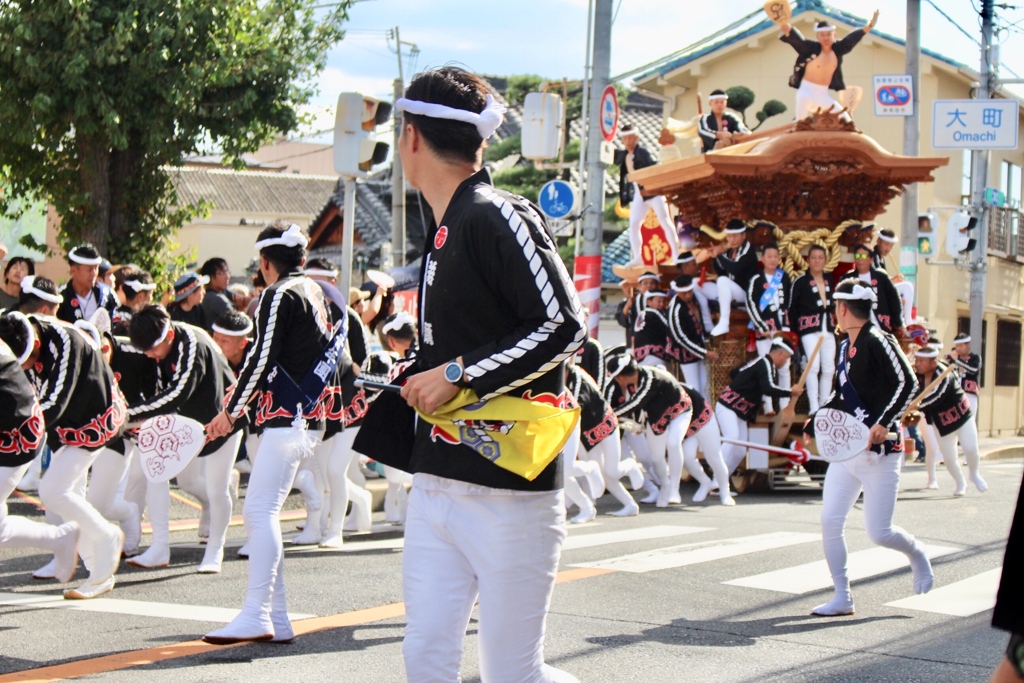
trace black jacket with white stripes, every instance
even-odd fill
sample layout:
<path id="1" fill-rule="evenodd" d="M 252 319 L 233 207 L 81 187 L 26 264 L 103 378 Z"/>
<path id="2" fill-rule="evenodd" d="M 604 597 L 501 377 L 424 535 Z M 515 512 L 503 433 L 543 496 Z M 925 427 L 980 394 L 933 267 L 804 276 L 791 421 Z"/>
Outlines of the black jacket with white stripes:
<path id="1" fill-rule="evenodd" d="M 110 366 L 120 389 L 129 407 L 136 406 L 156 394 L 158 390 L 159 376 L 157 364 L 142 351 L 133 346 L 127 337 L 113 336 Z"/>
<path id="2" fill-rule="evenodd" d="M 706 356 L 708 349 L 706 345 L 706 333 L 701 313 L 697 308 L 696 301 L 692 306 L 675 295 L 670 304 L 667 314 L 670 335 L 672 342 L 672 357 L 683 364 L 693 363 L 703 360 Z"/>
<path id="3" fill-rule="evenodd" d="M 833 282 L 831 273 L 823 273 L 825 300 L 823 301 L 816 282 L 808 271 L 794 279 L 790 292 L 789 313 L 789 323 L 800 336 L 820 332 L 833 333 L 835 329 L 834 318 L 834 301 L 832 297 Z"/>
<path id="4" fill-rule="evenodd" d="M 369 331 L 356 311 L 350 307 L 346 308 L 347 322 L 347 329 L 349 353 L 353 364 L 362 368 L 370 353 L 370 346 Z"/>
<path id="5" fill-rule="evenodd" d="M 941 383 L 921 400 L 919 407 L 930 425 L 936 428 L 940 436 L 946 436 L 961 428 L 973 418 L 969 402 L 954 373 L 943 378 Z M 931 379 L 927 380 L 921 374 L 916 376 L 919 387 L 925 387 L 946 369 L 947 365 L 939 361 Z"/>
<path id="6" fill-rule="evenodd" d="M 570 363 L 567 367 L 566 387 L 581 410 L 580 419 L 581 439 L 584 449 L 588 451 L 605 439 L 615 434 L 618 427 L 618 419 L 593 378 L 584 370 Z"/>
<path id="7" fill-rule="evenodd" d="M 680 385 L 691 401 L 692 411 L 691 421 L 685 436 L 690 437 L 694 436 L 697 432 L 709 423 L 713 415 L 712 406 L 698 390 L 687 384 L 681 382 Z"/>
<path id="8" fill-rule="evenodd" d="M 238 376 L 237 384 L 227 403 L 227 409 L 232 418 L 239 419 L 255 392 L 259 391 L 259 401 L 254 417 L 254 425 L 265 429 L 291 427 L 296 411 L 296 405 L 286 405 L 265 385 L 272 371 L 286 372 L 298 385 L 315 363 L 330 339 L 332 327 L 323 292 L 316 282 L 296 271 L 281 274 L 278 280 L 263 291 L 258 304 L 255 319 L 254 338 Z M 324 408 L 322 403 L 303 415 L 310 430 L 322 429 Z"/>
<path id="9" fill-rule="evenodd" d="M 982 365 L 981 356 L 975 353 L 971 353 L 965 358 L 952 359 L 959 369 L 957 371 L 961 379 L 960 384 L 964 392 L 978 396 L 980 387 L 979 382 L 979 378 Z"/>
<path id="10" fill-rule="evenodd" d="M 57 310 L 56 317 L 65 322 L 72 323 L 85 318 L 78 299 L 71 282 L 68 282 L 60 293 L 63 299 Z M 98 282 L 94 285 L 90 295 L 96 302 L 98 308 L 105 308 L 112 317 L 118 305 L 118 299 L 111 289 L 105 284 Z"/>
<path id="11" fill-rule="evenodd" d="M 749 422 L 754 421 L 763 396 L 767 395 L 778 398 L 791 396 L 791 392 L 777 385 L 777 370 L 770 356 L 766 355 L 750 361 L 730 372 L 730 382 L 719 395 L 718 402 L 735 413 L 743 420 Z"/>
<path id="12" fill-rule="evenodd" d="M 622 402 L 612 405 L 617 417 L 628 417 L 632 415 L 639 415 L 646 418 L 646 423 L 655 434 L 663 434 L 673 419 L 692 408 L 691 400 L 688 393 L 684 391 L 680 383 L 666 371 L 656 367 L 638 366 L 639 376 L 631 394 Z M 617 386 L 619 383 L 612 381 L 609 386 Z"/>
<path id="13" fill-rule="evenodd" d="M 672 347 L 668 322 L 662 312 L 649 306 L 637 319 L 634 329 L 633 346 L 635 360 L 640 361 L 647 357 L 652 356 L 661 360 L 667 362 L 675 357 Z"/>
<path id="14" fill-rule="evenodd" d="M 839 358 L 847 357 L 848 378 L 869 412 L 874 424 L 880 424 L 891 430 L 897 430 L 899 421 L 918 389 L 918 384 L 913 368 L 894 337 L 868 321 L 862 327 L 852 348 L 847 338 L 840 346 Z M 837 409 L 853 414 L 854 408 L 846 406 L 838 385 L 843 379 L 837 371 L 833 386 L 833 392 L 823 407 Z M 813 435 L 813 419 L 808 424 L 808 432 Z"/>
<path id="15" fill-rule="evenodd" d="M 42 412 L 34 390 L 12 351 L 4 342 L 0 341 L 0 467 L 16 468 L 32 461 L 44 443 L 45 427 Z"/>
<path id="16" fill-rule="evenodd" d="M 746 300 L 748 313 L 755 330 L 762 335 L 769 335 L 789 328 L 788 299 L 791 287 L 789 275 L 783 272 L 780 284 L 774 297 L 762 311 L 760 300 L 769 285 L 769 278 L 762 270 L 751 279 L 746 289 Z"/>
<path id="17" fill-rule="evenodd" d="M 592 378 L 599 388 L 603 389 L 605 381 L 604 349 L 598 340 L 588 336 L 576 354 L 576 365 L 583 370 Z"/>
<path id="18" fill-rule="evenodd" d="M 461 356 L 470 388 L 483 400 L 503 394 L 566 405 L 563 362 L 581 346 L 587 334 L 587 315 L 542 218 L 525 200 L 493 187 L 488 172 L 481 171 L 464 180 L 454 192 L 443 218 L 429 230 L 422 264 L 419 315 L 420 347 L 417 363 L 424 370 L 439 367 Z M 411 470 L 486 486 L 522 490 L 554 490 L 561 486 L 559 457 L 531 482 L 502 469 L 467 446 L 431 439 L 431 426 L 421 419 L 410 463 Z"/>
<path id="19" fill-rule="evenodd" d="M 113 372 L 100 353 L 86 339 L 81 331 L 66 323 L 56 319 L 30 316 L 37 328 L 40 344 L 40 354 L 36 363 L 26 372 L 30 381 L 35 387 L 45 419 L 49 445 L 54 448 L 64 445 L 94 451 L 121 434 L 127 411 L 126 403 L 117 386 Z"/>
<path id="20" fill-rule="evenodd" d="M 746 241 L 737 249 L 730 249 L 715 258 L 713 262 L 715 270 L 720 276 L 726 276 L 733 280 L 745 292 L 751 280 L 758 272 L 758 258 L 750 242 Z"/>
<path id="21" fill-rule="evenodd" d="M 713 112 L 707 112 L 701 116 L 698 122 L 698 133 L 702 141 L 702 154 L 713 150 L 717 142 L 716 133 L 720 130 L 736 133 L 750 133 L 749 129 L 743 124 L 742 120 L 729 112 L 724 112 L 722 116 L 723 126 L 719 129 L 718 121 Z"/>
<path id="22" fill-rule="evenodd" d="M 874 313 L 878 321 L 878 325 L 885 332 L 891 333 L 904 325 L 903 317 L 902 302 L 887 273 L 872 267 L 870 271 L 870 283 L 876 294 L 876 301 L 873 306 Z M 854 274 L 863 281 L 868 281 L 864 277 Z"/>

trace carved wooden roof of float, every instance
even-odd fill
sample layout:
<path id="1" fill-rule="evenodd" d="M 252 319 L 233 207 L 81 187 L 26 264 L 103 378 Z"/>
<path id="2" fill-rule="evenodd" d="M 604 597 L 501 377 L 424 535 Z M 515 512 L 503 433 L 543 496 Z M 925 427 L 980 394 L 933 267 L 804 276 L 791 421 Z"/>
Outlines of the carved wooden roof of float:
<path id="1" fill-rule="evenodd" d="M 904 184 L 933 181 L 932 171 L 948 163 L 948 158 L 909 157 L 891 154 L 849 122 L 842 122 L 833 114 L 818 114 L 793 124 L 754 135 L 735 145 L 698 156 L 645 168 L 629 176 L 644 187 L 644 193 L 662 194 L 679 209 L 681 217 L 692 224 L 721 228 L 733 218 L 769 220 L 785 230 L 833 226 L 845 220 L 871 221 L 884 210 L 889 201 L 901 194 Z"/>

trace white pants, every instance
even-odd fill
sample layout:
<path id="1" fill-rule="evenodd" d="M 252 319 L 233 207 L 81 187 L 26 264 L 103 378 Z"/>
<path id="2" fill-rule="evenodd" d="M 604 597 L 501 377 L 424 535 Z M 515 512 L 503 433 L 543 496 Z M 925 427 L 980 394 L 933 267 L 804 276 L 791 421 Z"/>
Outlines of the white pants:
<path id="1" fill-rule="evenodd" d="M 665 466 L 664 458 L 661 459 L 661 472 L 656 469 L 646 437 L 644 433 L 638 434 L 628 430 L 623 431 L 622 440 L 638 462 L 643 465 L 647 479 L 659 486 L 664 479 L 665 473 Z"/>
<path id="2" fill-rule="evenodd" d="M 669 495 L 675 496 L 679 494 L 679 488 L 684 462 L 682 444 L 692 416 L 692 409 L 689 409 L 672 419 L 662 434 L 655 434 L 648 426 L 646 434 L 653 465 L 658 470 L 659 478 L 664 471 L 666 477 L 662 477 L 661 492 L 659 503 L 667 504 Z"/>
<path id="3" fill-rule="evenodd" d="M 923 440 L 925 444 L 926 454 L 925 458 L 926 468 L 929 483 L 936 481 L 937 467 L 939 460 L 943 458 L 941 450 L 939 445 L 937 433 L 932 425 L 922 418 L 918 426 Z"/>
<path id="4" fill-rule="evenodd" d="M 683 442 L 684 463 L 687 471 L 692 476 L 700 483 L 704 483 L 706 475 L 696 456 L 698 446 L 704 455 L 704 459 L 709 464 L 722 494 L 728 491 L 730 481 L 729 476 L 730 472 L 723 457 L 720 426 L 716 418 L 713 414 L 708 422 L 692 436 L 686 438 Z"/>
<path id="5" fill-rule="evenodd" d="M 263 632 L 274 633 L 271 623 L 271 612 L 287 619 L 284 577 L 284 556 L 280 523 L 280 511 L 292 487 L 295 476 L 304 454 L 294 443 L 296 438 L 293 428 L 266 428 L 261 434 L 257 455 L 249 481 L 243 511 L 245 527 L 248 536 L 249 564 L 248 588 L 242 610 L 237 619 L 265 628 Z"/>
<path id="6" fill-rule="evenodd" d="M 121 485 L 129 470 L 131 455 L 131 451 L 124 455 L 104 447 L 99 450 L 92 467 L 85 500 L 109 521 L 117 523 L 126 523 L 132 521 L 135 511 L 120 495 Z"/>
<path id="7" fill-rule="evenodd" d="M 796 108 L 794 114 L 797 121 L 807 118 L 819 110 L 837 112 L 843 109 L 842 105 L 831 96 L 827 86 L 813 84 L 803 79 L 796 93 Z M 843 114 L 841 118 L 849 121 L 850 116 Z"/>
<path id="8" fill-rule="evenodd" d="M 126 451 L 131 451 L 132 457 L 129 466 L 123 493 L 124 501 L 137 504 L 140 515 L 145 512 L 147 504 L 147 496 L 148 482 L 143 471 L 142 458 L 138 457 L 136 445 L 128 439 L 124 439 Z"/>
<path id="9" fill-rule="evenodd" d="M 744 441 L 748 440 L 748 424 L 730 409 L 716 402 L 715 409 L 715 415 L 718 421 L 721 433 L 723 439 L 727 439 Z M 746 454 L 746 447 L 733 444 L 722 444 L 722 451 L 725 464 L 729 473 L 734 472 L 743 460 Z"/>
<path id="10" fill-rule="evenodd" d="M 639 365 L 650 367 L 657 367 L 663 369 L 667 369 L 664 361 L 657 357 L 652 355 L 648 355 L 643 358 L 639 363 Z"/>
<path id="11" fill-rule="evenodd" d="M 17 467 L 0 467 L 0 548 L 38 548 L 53 552 L 57 550 L 60 539 L 64 537 L 67 531 L 52 525 L 38 522 L 24 517 L 8 515 L 7 499 L 25 474 L 34 463 L 30 462 Z"/>
<path id="12" fill-rule="evenodd" d="M 872 543 L 912 556 L 920 552 L 915 539 L 900 527 L 893 525 L 893 516 L 898 493 L 902 455 L 898 453 L 882 457 L 874 463 L 862 454 L 850 460 L 829 465 L 824 482 L 822 511 L 821 516 L 824 552 L 837 594 L 848 593 L 850 588 L 847 566 L 848 549 L 845 539 L 845 525 L 848 516 L 863 489 L 865 529 Z"/>
<path id="13" fill-rule="evenodd" d="M 715 283 L 709 281 L 701 285 L 697 285 L 694 289 L 694 297 L 698 303 L 700 309 L 705 330 L 710 330 L 713 325 L 708 300 L 717 298 L 717 288 Z M 708 296 L 707 292 L 710 288 L 714 288 L 715 296 Z"/>
<path id="14" fill-rule="evenodd" d="M 680 366 L 686 383 L 705 396 L 709 395 L 707 363 L 703 361 L 684 364 Z"/>
<path id="15" fill-rule="evenodd" d="M 594 509 L 594 502 L 591 498 L 583 489 L 577 480 L 578 476 L 585 476 L 586 472 L 579 467 L 577 460 L 580 448 L 580 441 L 581 427 L 578 421 L 562 452 L 564 489 L 567 504 L 575 504 L 581 513 Z"/>
<path id="16" fill-rule="evenodd" d="M 321 519 L 321 525 L 324 536 L 338 536 L 342 534 L 344 521 L 349 502 L 348 486 L 355 486 L 348 481 L 348 474 L 352 460 L 357 459 L 356 454 L 351 448 L 359 428 L 356 426 L 337 433 L 316 449 L 316 454 L 320 473 L 325 477 L 328 494 L 325 499 L 325 504 Z"/>
<path id="17" fill-rule="evenodd" d="M 745 302 L 746 294 L 742 288 L 730 278 L 725 276 L 719 276 L 715 283 L 717 298 L 719 302 L 720 317 L 717 327 L 723 326 L 727 327 L 733 302 L 740 301 Z"/>
<path id="18" fill-rule="evenodd" d="M 791 387 L 790 363 L 789 361 L 778 370 L 778 386 L 788 389 Z M 769 338 L 765 339 L 757 339 L 755 343 L 758 355 L 763 357 L 770 352 L 772 344 L 772 339 Z M 773 401 L 771 396 L 766 395 L 762 397 L 764 410 L 766 414 L 774 411 Z M 780 404 L 780 408 L 788 405 L 790 401 L 790 397 L 781 397 L 779 400 Z"/>
<path id="19" fill-rule="evenodd" d="M 407 624 L 403 650 L 407 680 L 411 683 L 451 683 L 459 681 L 464 637 L 474 604 L 479 596 L 479 667 L 481 680 L 490 683 L 579 683 L 575 677 L 544 664 L 543 642 L 546 618 L 565 534 L 565 505 L 562 491 L 529 493 L 495 489 L 416 473 L 409 502 L 403 557 L 403 588 Z"/>
<path id="20" fill-rule="evenodd" d="M 599 464 L 603 474 L 606 488 L 611 495 L 624 505 L 631 506 L 636 504 L 620 481 L 623 477 L 627 476 L 632 468 L 630 463 L 622 463 L 621 443 L 617 434 L 613 433 L 605 438 L 597 444 L 586 454 L 586 458 Z"/>
<path id="21" fill-rule="evenodd" d="M 972 478 L 977 476 L 980 462 L 977 428 L 974 419 L 967 422 L 957 430 L 945 436 L 939 436 L 937 429 L 934 434 L 938 444 L 938 449 L 941 454 L 947 470 L 954 479 L 958 488 L 962 488 L 966 485 L 959 461 L 957 446 L 958 439 L 963 448 L 968 467 L 969 474 Z"/>
<path id="22" fill-rule="evenodd" d="M 914 303 L 914 285 L 906 280 L 898 283 L 893 284 L 901 300 L 903 312 L 903 319 L 905 325 L 912 320 L 912 316 Z"/>
<path id="23" fill-rule="evenodd" d="M 676 227 L 669 215 L 667 202 L 663 196 L 659 195 L 644 199 L 641 195 L 640 187 L 634 182 L 634 197 L 630 204 L 629 231 L 629 236 L 632 253 L 632 263 L 639 264 L 643 262 L 641 228 L 649 210 L 653 209 L 664 230 L 670 251 L 665 260 L 670 257 L 673 264 L 679 255 L 679 247 Z"/>
<path id="24" fill-rule="evenodd" d="M 80 555 L 87 569 L 92 570 L 96 564 L 96 546 L 110 539 L 112 535 L 119 533 L 119 529 L 110 523 L 81 493 L 81 483 L 89 468 L 100 455 L 100 450 L 88 451 L 78 447 L 62 446 L 52 454 L 50 465 L 41 482 L 39 492 L 41 500 L 47 508 L 66 522 L 71 521 L 78 522 L 80 529 Z M 101 487 L 117 492 L 117 484 L 109 486 L 100 483 Z"/>
<path id="25" fill-rule="evenodd" d="M 977 424 L 978 420 L 978 396 L 974 394 L 970 393 L 965 393 L 970 406 L 974 422 Z"/>
<path id="26" fill-rule="evenodd" d="M 825 332 L 815 332 L 802 335 L 801 341 L 806 357 L 810 358 L 819 339 L 823 339 L 821 345 L 807 374 L 805 392 L 808 398 L 811 414 L 825 404 L 832 391 L 833 380 L 836 372 L 836 339 L 834 334 Z"/>

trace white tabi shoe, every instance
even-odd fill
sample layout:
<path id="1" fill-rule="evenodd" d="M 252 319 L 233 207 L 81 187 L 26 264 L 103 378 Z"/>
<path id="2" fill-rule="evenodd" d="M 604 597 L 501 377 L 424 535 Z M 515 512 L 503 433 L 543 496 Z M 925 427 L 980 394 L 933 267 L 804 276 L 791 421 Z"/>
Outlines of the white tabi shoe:
<path id="1" fill-rule="evenodd" d="M 53 577 L 61 583 L 67 583 L 71 581 L 76 571 L 78 562 L 78 546 L 80 535 L 80 530 L 77 524 L 73 522 L 62 525 L 58 528 L 66 531 L 58 541 L 59 545 L 55 552 L 53 564 Z"/>
<path id="2" fill-rule="evenodd" d="M 152 544 L 144 553 L 128 559 L 125 563 L 131 566 L 141 568 L 160 568 L 167 567 L 169 563 L 170 549 L 168 544 Z"/>
<path id="3" fill-rule="evenodd" d="M 251 642 L 268 641 L 274 638 L 274 628 L 272 622 L 262 623 L 251 623 L 240 614 L 236 619 L 223 628 L 217 630 L 204 635 L 202 640 L 210 644 L 223 645 L 244 642 Z"/>
<path id="4" fill-rule="evenodd" d="M 811 612 L 812 615 L 819 616 L 846 616 L 853 615 L 855 611 L 854 603 L 851 594 L 847 593 L 841 595 L 837 595 L 828 603 L 815 607 Z"/>
<path id="5" fill-rule="evenodd" d="M 142 534 L 141 523 L 141 516 L 137 504 L 133 502 L 127 503 L 131 510 L 131 515 L 128 520 L 118 523 L 124 535 L 123 553 L 125 557 L 133 557 L 139 553 L 139 546 Z"/>
<path id="6" fill-rule="evenodd" d="M 644 477 L 639 465 L 634 459 L 630 458 L 622 461 L 622 464 L 629 466 L 628 474 L 629 486 L 631 490 L 638 490 L 642 488 L 644 480 Z"/>
<path id="7" fill-rule="evenodd" d="M 280 644 L 286 644 L 290 643 L 294 640 L 295 636 L 294 630 L 286 614 L 271 613 L 271 618 L 274 629 L 274 635 L 270 642 Z"/>
<path id="8" fill-rule="evenodd" d="M 323 538 L 318 547 L 325 548 L 341 548 L 344 544 L 344 539 L 342 534 L 330 533 Z"/>
<path id="9" fill-rule="evenodd" d="M 52 558 L 47 564 L 33 572 L 32 578 L 38 580 L 50 580 L 56 578 L 56 558 Z"/>
<path id="10" fill-rule="evenodd" d="M 81 600 L 92 599 L 111 592 L 115 584 L 115 578 L 112 574 L 105 579 L 94 583 L 91 578 L 77 588 L 64 591 L 63 596 L 67 600 Z"/>

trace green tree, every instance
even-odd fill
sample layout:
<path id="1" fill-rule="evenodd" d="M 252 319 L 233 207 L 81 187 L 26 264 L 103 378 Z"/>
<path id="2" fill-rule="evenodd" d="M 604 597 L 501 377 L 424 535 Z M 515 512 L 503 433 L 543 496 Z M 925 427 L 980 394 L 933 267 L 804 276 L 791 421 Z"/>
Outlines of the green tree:
<path id="1" fill-rule="evenodd" d="M 761 110 L 756 113 L 756 117 L 759 123 L 751 130 L 758 130 L 765 121 L 773 116 L 783 113 L 787 110 L 787 106 L 779 100 L 771 99 L 764 104 Z"/>
<path id="2" fill-rule="evenodd" d="M 12 190 L 0 198 L 0 212 L 5 212 L 10 197 L 35 196 L 52 204 L 61 217 L 61 245 L 92 241 L 115 262 L 136 262 L 158 274 L 167 260 L 169 238 L 204 206 L 181 206 L 168 171 L 202 146 L 219 149 L 228 162 L 241 167 L 240 157 L 274 136 L 294 129 L 300 121 L 297 108 L 313 95 L 312 78 L 324 65 L 327 50 L 340 39 L 350 0 L 344 0 L 328 11 L 314 10 L 315 0 L 235 0 L 225 3 L 195 0 L 9 0 L 0 4 L 0 180 Z"/>
<path id="3" fill-rule="evenodd" d="M 728 96 L 728 107 L 733 110 L 739 113 L 745 124 L 745 111 L 753 104 L 755 97 L 754 92 L 749 88 L 745 86 L 732 86 L 725 91 Z"/>

